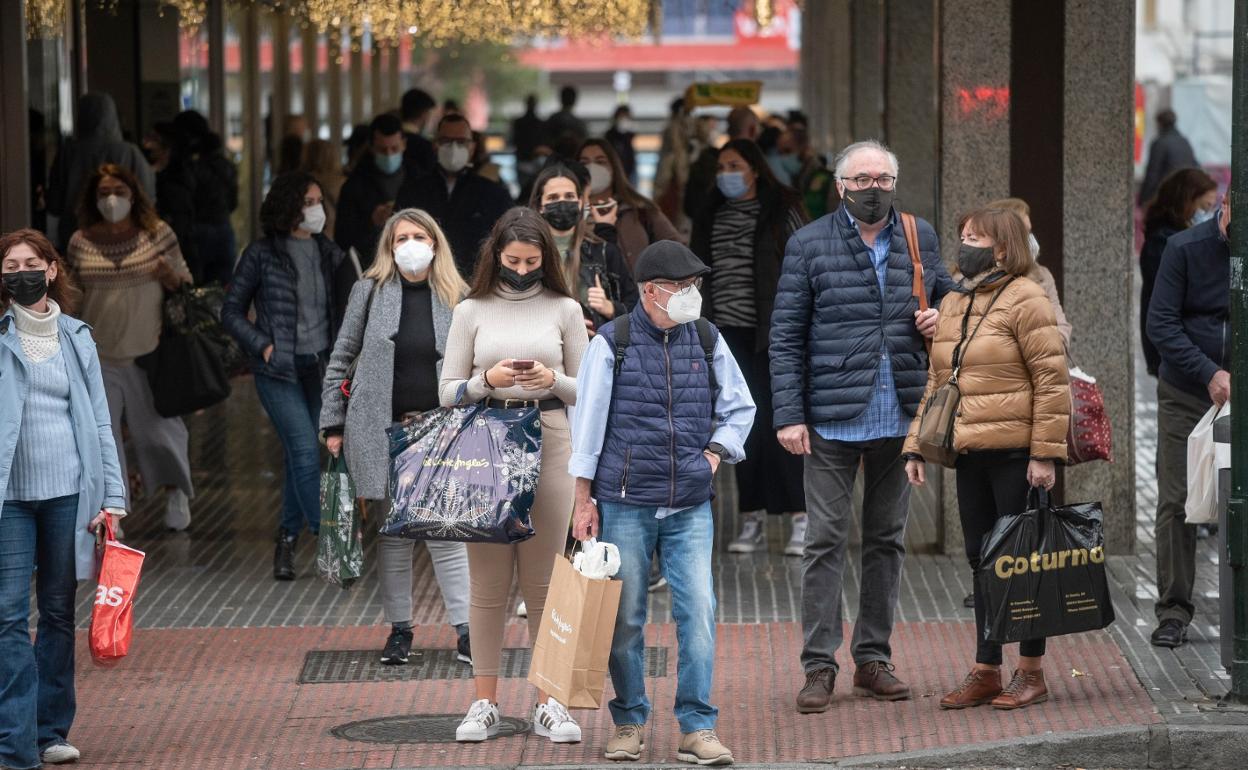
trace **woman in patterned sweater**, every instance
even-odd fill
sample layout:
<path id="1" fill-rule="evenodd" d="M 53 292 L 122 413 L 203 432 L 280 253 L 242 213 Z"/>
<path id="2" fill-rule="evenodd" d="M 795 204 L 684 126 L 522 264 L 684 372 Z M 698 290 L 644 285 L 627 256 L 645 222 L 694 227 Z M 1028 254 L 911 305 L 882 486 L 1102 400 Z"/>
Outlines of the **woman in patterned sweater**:
<path id="1" fill-rule="evenodd" d="M 184 530 L 190 525 L 189 498 L 193 496 L 186 427 L 180 418 L 165 418 L 157 413 L 146 373 L 135 361 L 158 347 L 162 328 L 162 307 L 165 294 L 192 280 L 172 229 L 157 216 L 153 205 L 132 173 L 124 167 L 105 163 L 91 175 L 79 205 L 78 218 L 81 228 L 72 235 L 66 257 L 85 293 L 80 317 L 92 326 L 98 349 L 116 446 L 122 447 L 122 421 L 127 425 L 145 490 L 167 489 L 165 524 L 172 530 Z M 127 475 L 125 451 L 118 451 L 122 474 Z"/>

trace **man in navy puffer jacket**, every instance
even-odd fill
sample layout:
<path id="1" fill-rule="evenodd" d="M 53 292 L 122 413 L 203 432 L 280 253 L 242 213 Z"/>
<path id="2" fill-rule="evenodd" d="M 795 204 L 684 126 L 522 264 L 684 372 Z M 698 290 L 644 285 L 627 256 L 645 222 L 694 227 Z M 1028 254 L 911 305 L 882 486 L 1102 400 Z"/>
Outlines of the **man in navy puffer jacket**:
<path id="1" fill-rule="evenodd" d="M 902 565 L 909 493 L 901 453 L 903 440 L 924 392 L 927 376 L 925 340 L 935 333 L 938 302 L 954 285 L 939 257 L 937 236 L 928 223 L 917 219 L 917 240 L 923 267 L 923 286 L 932 309 L 921 312 L 913 288 L 914 269 L 900 219 L 893 206 L 898 170 L 897 157 L 877 141 L 852 143 L 838 156 L 835 173 L 843 204 L 838 210 L 797 231 L 788 242 L 772 319 L 770 346 L 774 423 L 782 447 L 803 457 L 809 522 L 803 558 L 803 667 L 807 679 L 796 700 L 799 713 L 824 712 L 829 706 L 838 669 L 834 654 L 842 642 L 841 597 L 854 484 L 860 463 L 865 471 L 860 610 L 853 637 L 854 693 L 887 701 L 908 698 L 909 688 L 892 674 L 890 639 Z"/>

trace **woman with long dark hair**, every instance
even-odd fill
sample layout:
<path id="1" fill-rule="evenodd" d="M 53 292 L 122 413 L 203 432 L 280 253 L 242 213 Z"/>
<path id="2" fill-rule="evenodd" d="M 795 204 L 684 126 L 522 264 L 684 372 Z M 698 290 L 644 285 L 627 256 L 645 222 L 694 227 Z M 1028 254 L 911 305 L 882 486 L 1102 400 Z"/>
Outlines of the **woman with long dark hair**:
<path id="1" fill-rule="evenodd" d="M 250 356 L 257 393 L 282 442 L 285 467 L 282 510 L 274 559 L 274 579 L 294 580 L 293 555 L 298 536 L 305 526 L 315 535 L 319 527 L 319 425 L 323 371 L 336 334 L 335 273 L 346 257 L 340 248 L 322 233 L 326 218 L 321 188 L 307 172 L 292 172 L 276 178 L 261 207 L 260 220 L 264 235 L 245 250 L 235 271 L 221 311 L 223 325 Z M 254 303 L 254 322 L 247 317 Z"/>
<path id="2" fill-rule="evenodd" d="M 456 732 L 458 741 L 479 742 L 497 734 L 500 722 L 497 700 L 498 680 L 507 602 L 515 574 L 528 609 L 530 641 L 537 636 L 555 556 L 564 550 L 572 507 L 574 484 L 567 467 L 572 453 L 566 407 L 576 404 L 577 373 L 588 341 L 580 306 L 568 288 L 549 226 L 534 210 L 513 207 L 499 219 L 482 248 L 467 299 L 455 308 L 441 374 L 441 405 L 485 402 L 486 406 L 538 408 L 542 425 L 541 470 L 530 515 L 535 535 L 515 545 L 468 543 L 470 575 L 470 619 L 476 698 Z M 540 691 L 532 720 L 536 733 L 556 742 L 578 742 L 582 731 L 562 704 Z"/>
<path id="3" fill-rule="evenodd" d="M 728 142 L 719 152 L 716 188 L 695 224 L 690 248 L 713 269 L 705 283 L 704 314 L 715 323 L 740 366 L 756 400 L 757 418 L 746 444 L 746 459 L 734 467 L 743 526 L 739 535 L 729 546 L 729 552 L 747 553 L 766 548 L 766 514 L 795 513 L 786 555 L 802 555 L 806 527 L 802 459 L 781 448 L 771 427 L 772 415 L 769 354 L 770 321 L 786 244 L 790 236 L 807 221 L 798 193 L 777 180 L 757 144 L 744 139 Z"/>
<path id="4" fill-rule="evenodd" d="M 102 369 L 116 446 L 123 447 L 122 423 L 128 427 L 144 488 L 149 492 L 168 490 L 164 522 L 169 529 L 184 530 L 191 524 L 189 501 L 194 494 L 189 461 L 189 435 L 181 418 L 166 418 L 157 413 L 147 373 L 135 360 L 156 350 L 162 333 L 164 294 L 192 280 L 173 230 L 161 219 L 135 175 L 123 166 L 106 164 L 95 170 L 85 185 L 78 212 L 79 229 L 71 237 L 66 257 L 85 293 L 81 311 L 82 320 L 92 325 Z M 118 453 L 123 477 L 128 473 L 124 449 Z"/>
<path id="5" fill-rule="evenodd" d="M 594 231 L 606 240 L 615 243 L 620 250 L 630 275 L 638 255 L 645 247 L 659 240 L 681 241 L 680 234 L 655 203 L 640 193 L 630 182 L 622 160 L 612 142 L 606 139 L 592 138 L 585 141 L 578 150 L 578 160 L 587 169 L 590 176 L 589 189 L 589 203 Z"/>
<path id="6" fill-rule="evenodd" d="M 550 228 L 569 290 L 581 304 L 586 319 L 595 329 L 615 317 L 631 310 L 638 300 L 637 286 L 617 247 L 594 232 L 592 223 L 584 218 L 583 213 L 588 201 L 586 185 L 577 169 L 561 162 L 545 167 L 539 174 L 531 192 L 530 207 L 539 213 Z"/>
<path id="7" fill-rule="evenodd" d="M 1156 378 L 1160 363 L 1160 354 L 1148 337 L 1146 324 L 1151 296 L 1167 240 L 1173 235 L 1215 217 L 1218 211 L 1217 184 L 1206 172 L 1197 168 L 1185 168 L 1174 171 L 1162 181 L 1154 198 L 1147 202 L 1144 224 L 1145 241 L 1139 256 L 1142 279 L 1140 302 L 1141 337 L 1148 373 Z"/>

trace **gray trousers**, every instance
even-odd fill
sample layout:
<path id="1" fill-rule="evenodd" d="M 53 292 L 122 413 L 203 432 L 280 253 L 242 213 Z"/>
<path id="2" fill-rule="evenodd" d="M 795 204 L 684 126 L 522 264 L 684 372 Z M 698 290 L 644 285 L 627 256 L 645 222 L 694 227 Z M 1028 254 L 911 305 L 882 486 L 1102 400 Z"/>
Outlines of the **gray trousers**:
<path id="1" fill-rule="evenodd" d="M 1154 610 L 1159 621 L 1174 619 L 1186 624 L 1191 622 L 1195 610 L 1192 598 L 1195 579 L 1196 527 L 1186 523 L 1185 506 L 1187 494 L 1187 442 L 1191 431 L 1209 408 L 1210 404 L 1171 385 L 1158 380 L 1158 398 L 1156 474 L 1158 489 L 1158 503 L 1154 528 L 1158 598 Z"/>
<path id="2" fill-rule="evenodd" d="M 146 373 L 135 364 L 119 366 L 101 362 L 101 369 L 122 476 L 129 497 L 129 489 L 126 452 L 122 437 L 122 422 L 129 428 L 130 445 L 135 455 L 147 494 L 154 494 L 163 487 L 175 487 L 186 493 L 189 498 L 194 496 L 189 460 L 188 432 L 182 419 L 161 417 L 155 410 L 154 399 Z"/>
<path id="3" fill-rule="evenodd" d="M 829 666 L 838 671 L 835 654 L 843 642 L 842 584 L 846 565 L 853 489 L 860 462 L 864 469 L 863 537 L 859 608 L 852 639 L 852 656 L 856 665 L 892 659 L 890 641 L 904 555 L 904 536 L 910 491 L 901 457 L 903 438 L 892 438 L 860 443 L 824 440 L 810 428 L 811 455 L 805 457 L 804 480 L 809 523 L 802 563 L 802 619 L 804 639 L 801 661 L 805 673 Z"/>
<path id="4" fill-rule="evenodd" d="M 412 588 L 414 548 L 419 545 L 418 541 L 386 536 L 379 536 L 377 545 L 379 573 L 384 617 L 387 623 L 411 622 L 413 618 L 413 601 Z M 450 624 L 456 626 L 469 623 L 469 572 L 465 543 L 426 540 L 424 544 L 428 550 Z"/>

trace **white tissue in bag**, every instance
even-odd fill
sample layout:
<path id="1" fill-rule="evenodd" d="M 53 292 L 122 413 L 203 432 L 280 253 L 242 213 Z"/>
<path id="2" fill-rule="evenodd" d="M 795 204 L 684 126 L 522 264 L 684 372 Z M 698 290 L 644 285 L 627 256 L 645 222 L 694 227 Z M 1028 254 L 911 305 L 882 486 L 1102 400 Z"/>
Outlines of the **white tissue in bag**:
<path id="1" fill-rule="evenodd" d="M 613 544 L 598 541 L 592 538 L 582 544 L 582 550 L 573 556 L 573 567 L 588 578 L 595 579 L 607 579 L 612 577 L 618 572 L 621 563 L 618 548 Z"/>

